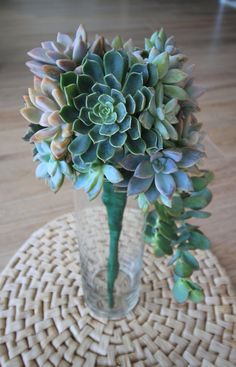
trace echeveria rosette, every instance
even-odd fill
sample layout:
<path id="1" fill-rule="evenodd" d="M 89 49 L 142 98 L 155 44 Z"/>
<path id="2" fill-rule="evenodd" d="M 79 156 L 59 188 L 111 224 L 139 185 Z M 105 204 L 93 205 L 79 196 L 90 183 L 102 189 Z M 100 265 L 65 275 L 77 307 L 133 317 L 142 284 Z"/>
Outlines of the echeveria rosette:
<path id="1" fill-rule="evenodd" d="M 74 184 L 74 188 L 77 189 L 83 188 L 88 195 L 89 199 L 92 200 L 97 197 L 100 193 L 103 187 L 105 180 L 113 184 L 117 184 L 123 180 L 123 176 L 117 168 L 110 164 L 104 164 L 98 160 L 92 163 L 84 163 L 78 156 L 74 158 L 73 167 L 79 173 L 76 177 Z"/>
<path id="2" fill-rule="evenodd" d="M 155 31 L 151 36 L 150 38 L 145 38 L 145 50 L 151 51 L 152 49 L 156 49 L 159 53 L 166 52 L 167 52 L 171 55 L 177 54 L 179 51 L 175 46 L 175 41 L 173 36 L 167 37 L 167 36 L 163 28 L 162 27 L 159 31 Z"/>
<path id="3" fill-rule="evenodd" d="M 187 60 L 186 55 L 182 54 L 178 48 L 176 48 L 175 39 L 173 36 L 168 37 L 162 27 L 160 30 L 153 33 L 149 39 L 145 37 L 145 51 L 147 52 L 146 56 L 145 61 L 151 62 L 159 55 L 168 55 L 169 65 L 170 68 L 181 68 Z"/>
<path id="4" fill-rule="evenodd" d="M 32 59 L 25 64 L 30 68 L 30 71 L 41 78 L 47 76 L 53 79 L 59 80 L 61 73 L 72 70 L 80 73 L 80 65 L 87 52 L 97 53 L 103 55 L 106 49 L 111 48 L 105 41 L 103 37 L 97 36 L 92 43 L 88 43 L 86 32 L 83 26 L 81 24 L 77 30 L 74 38 L 70 37 L 68 34 L 58 33 L 56 41 L 46 41 L 41 43 L 41 47 L 35 48 L 28 52 L 28 54 Z"/>
<path id="5" fill-rule="evenodd" d="M 144 194 L 149 203 L 153 203 L 159 199 L 161 200 L 164 205 L 171 207 L 174 193 L 179 192 L 183 192 L 190 193 L 193 189 L 191 179 L 186 171 L 186 169 L 197 164 L 201 158 L 205 155 L 203 152 L 189 148 L 183 148 L 182 150 L 178 149 L 164 149 L 148 155 L 149 154 L 135 156 L 133 155 L 129 155 L 125 157 L 121 164 L 125 170 L 134 172 L 132 176 L 128 181 L 124 181 L 127 186 L 127 195 L 133 195 Z"/>
<path id="6" fill-rule="evenodd" d="M 153 89 L 148 87 L 149 77 L 147 66 L 142 64 L 134 64 L 129 68 L 127 53 L 111 50 L 105 54 L 103 59 L 96 55 L 92 54 L 88 55 L 83 64 L 83 72 L 72 81 L 73 77 L 72 73 L 63 75 L 61 81 L 66 94 L 71 92 L 71 99 L 72 103 L 70 108 L 65 107 L 61 112 L 61 116 L 67 121 L 74 121 L 73 126 L 74 132 L 78 135 L 69 147 L 72 157 L 79 155 L 82 160 L 90 163 L 94 161 L 96 157 L 104 162 L 111 160 L 115 155 L 121 151 L 136 154 L 143 154 L 146 150 L 155 149 L 159 144 L 159 134 L 148 127 L 145 121 L 145 117 L 139 118 L 142 113 L 149 108 L 153 94 Z"/>
<path id="7" fill-rule="evenodd" d="M 178 125 L 177 123 L 176 128 L 178 135 L 178 146 L 181 147 L 192 147 L 199 150 L 203 151 L 205 150 L 204 139 L 206 137 L 206 133 L 202 130 L 202 123 L 199 123 L 193 113 L 191 113 L 186 116 L 181 110 L 181 112 L 178 117 Z"/>
<path id="8" fill-rule="evenodd" d="M 74 180 L 75 176 L 70 163 L 65 160 L 58 160 L 52 155 L 50 145 L 46 142 L 42 142 L 38 143 L 35 143 L 34 161 L 40 162 L 39 163 L 36 169 L 36 176 L 37 178 L 45 180 L 53 192 L 57 192 L 63 184 L 65 176 L 69 180 Z"/>
<path id="9" fill-rule="evenodd" d="M 146 120 L 151 121 L 153 125 L 153 129 L 160 135 L 163 141 L 167 140 L 178 141 L 178 133 L 177 129 L 173 125 L 178 124 L 178 120 L 177 116 L 180 110 L 180 106 L 177 99 L 175 98 L 170 99 L 165 105 L 163 102 L 163 97 L 161 101 L 158 94 L 158 88 L 157 88 L 151 102 L 149 109 L 145 113 Z"/>
<path id="10" fill-rule="evenodd" d="M 25 107 L 21 109 L 21 113 L 30 123 L 30 130 L 27 131 L 26 135 L 26 139 L 33 143 L 47 141 L 50 145 L 51 152 L 55 159 L 60 159 L 68 154 L 68 145 L 71 141 L 73 133 L 72 128 L 72 124 L 69 124 L 62 120 L 59 113 L 62 107 L 66 105 L 66 99 L 63 92 L 56 81 L 53 81 L 47 77 L 42 78 L 34 77 L 34 88 L 29 88 L 28 95 L 24 97 L 25 103 Z"/>
<path id="11" fill-rule="evenodd" d="M 172 126 L 178 124 L 179 119 L 178 116 L 183 105 L 186 105 L 185 112 L 187 109 L 194 112 L 196 108 L 196 101 L 192 101 L 191 89 L 187 88 L 190 77 L 187 72 L 183 71 L 178 65 L 171 65 L 171 57 L 168 52 L 165 51 L 161 53 L 156 49 L 151 49 L 149 56 L 145 61 L 148 68 L 149 76 L 149 86 L 152 86 L 155 92 L 149 107 L 140 117 L 141 120 L 144 119 L 148 127 L 157 132 L 162 137 L 163 141 L 168 140 L 173 142 L 178 141 L 178 135 L 177 126 Z"/>

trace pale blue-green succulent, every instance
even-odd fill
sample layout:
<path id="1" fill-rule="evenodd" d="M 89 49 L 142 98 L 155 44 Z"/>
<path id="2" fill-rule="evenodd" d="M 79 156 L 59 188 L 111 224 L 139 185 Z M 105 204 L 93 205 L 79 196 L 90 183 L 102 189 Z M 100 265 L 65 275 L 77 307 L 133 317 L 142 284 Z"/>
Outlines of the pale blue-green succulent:
<path id="1" fill-rule="evenodd" d="M 96 161 L 93 163 L 85 163 L 77 156 L 74 160 L 74 164 L 73 166 L 76 171 L 80 173 L 77 176 L 74 185 L 75 189 L 83 188 L 88 195 L 90 200 L 95 199 L 101 191 L 103 187 L 105 180 L 113 184 L 117 184 L 124 179 L 119 170 L 110 164 L 105 164 L 100 161 Z"/>
<path id="2" fill-rule="evenodd" d="M 177 99 L 175 98 L 170 99 L 165 105 L 163 101 L 159 100 L 158 95 L 158 89 L 157 89 L 150 105 L 149 110 L 145 113 L 149 115 L 149 119 L 153 119 L 154 128 L 159 134 L 162 138 L 162 140 L 167 140 L 171 139 L 177 142 L 178 138 L 178 133 L 176 129 L 173 125 L 177 124 L 178 120 L 177 116 L 180 110 L 180 106 Z"/>
<path id="3" fill-rule="evenodd" d="M 37 178 L 42 179 L 46 181 L 53 192 L 57 192 L 63 184 L 65 176 L 69 180 L 73 180 L 75 176 L 70 164 L 65 160 L 58 160 L 53 156 L 51 152 L 50 145 L 45 142 L 35 143 L 35 150 L 34 161 L 39 162 L 35 173 Z"/>
<path id="4" fill-rule="evenodd" d="M 175 41 L 173 36 L 167 38 L 166 34 L 163 28 L 162 27 L 159 31 L 155 31 L 151 36 L 150 38 L 145 38 L 145 49 L 149 51 L 150 51 L 154 48 L 158 50 L 159 54 L 165 51 L 172 55 L 173 54 L 175 54 L 179 52 L 177 48 L 175 46 Z"/>

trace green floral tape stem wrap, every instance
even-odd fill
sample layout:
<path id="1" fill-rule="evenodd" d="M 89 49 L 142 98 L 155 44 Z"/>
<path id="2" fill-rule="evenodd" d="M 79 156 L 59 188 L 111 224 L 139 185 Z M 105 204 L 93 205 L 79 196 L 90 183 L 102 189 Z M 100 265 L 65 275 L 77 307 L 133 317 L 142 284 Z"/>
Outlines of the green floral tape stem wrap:
<path id="1" fill-rule="evenodd" d="M 108 293 L 109 307 L 112 308 L 113 306 L 113 294 L 114 284 L 119 272 L 119 263 L 118 259 L 119 247 L 118 247 L 120 235 L 122 227 L 122 223 L 123 215 L 126 204 L 127 199 L 127 195 L 124 193 L 115 192 L 113 187 L 110 182 L 104 182 L 103 189 L 102 200 L 105 206 L 106 206 L 108 222 L 110 236 L 109 253 L 108 261 L 107 266 L 108 271 L 107 278 L 107 287 Z"/>
<path id="2" fill-rule="evenodd" d="M 146 242 L 152 246 L 156 256 L 170 256 L 169 265 L 173 266 L 174 280 L 173 295 L 180 304 L 188 299 L 198 303 L 204 299 L 202 288 L 190 279 L 194 270 L 198 269 L 198 263 L 194 255 L 194 249 L 209 249 L 210 243 L 197 225 L 187 222 L 193 218 L 206 218 L 211 214 L 203 210 L 211 201 L 212 195 L 207 187 L 214 175 L 200 166 L 201 160 L 205 157 L 203 139 L 202 124 L 197 121 L 195 114 L 199 109 L 197 99 L 202 93 L 202 89 L 194 84 L 193 65 L 187 63 L 187 57 L 176 47 L 174 37 L 168 37 L 162 28 L 153 33 L 150 38 L 146 38 L 143 46 L 139 48 L 134 45 L 132 40 L 124 41 L 118 35 L 110 42 L 99 35 L 92 41 L 88 41 L 85 29 L 81 24 L 74 37 L 59 32 L 56 41 L 47 41 L 28 53 L 31 59 L 27 64 L 34 76 L 34 85 L 24 97 L 25 105 L 21 110 L 22 115 L 29 121 L 29 127 L 23 139 L 33 144 L 33 159 L 37 162 L 36 175 L 48 183 L 52 191 L 57 192 L 62 185 L 65 178 L 71 180 L 75 189 L 84 188 L 91 201 L 103 191 L 102 198 L 107 210 L 110 233 L 110 251 L 108 263 L 108 291 L 110 307 L 113 307 L 113 288 L 119 269 L 118 255 L 119 247 L 119 239 L 127 196 L 134 196 L 145 216 L 144 238 Z"/>

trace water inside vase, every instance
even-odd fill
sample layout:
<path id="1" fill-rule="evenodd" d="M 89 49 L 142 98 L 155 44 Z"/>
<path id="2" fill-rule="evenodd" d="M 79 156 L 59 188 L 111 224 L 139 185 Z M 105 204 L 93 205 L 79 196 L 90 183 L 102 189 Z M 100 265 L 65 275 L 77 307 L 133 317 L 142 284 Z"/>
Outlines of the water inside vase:
<path id="1" fill-rule="evenodd" d="M 104 268 L 98 270 L 93 276 L 92 289 L 89 290 L 87 284 L 82 288 L 86 291 L 84 293 L 85 299 L 87 304 L 90 308 L 97 316 L 104 317 L 111 319 L 116 319 L 124 317 L 133 307 L 137 304 L 139 296 L 139 287 L 136 282 L 140 280 L 134 278 L 133 272 L 128 270 L 128 268 L 121 268 L 115 283 L 113 295 L 113 306 L 111 309 L 109 306 L 109 301 L 107 291 L 107 270 L 104 266 Z"/>

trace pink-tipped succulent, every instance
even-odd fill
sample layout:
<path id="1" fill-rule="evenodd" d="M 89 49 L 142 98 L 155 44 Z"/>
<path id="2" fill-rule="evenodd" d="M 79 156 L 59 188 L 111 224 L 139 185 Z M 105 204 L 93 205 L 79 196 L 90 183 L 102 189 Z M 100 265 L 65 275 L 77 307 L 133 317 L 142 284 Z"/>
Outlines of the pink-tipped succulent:
<path id="1" fill-rule="evenodd" d="M 38 143 L 47 140 L 51 141 L 50 145 L 52 154 L 56 159 L 60 159 L 67 155 L 68 146 L 71 141 L 71 138 L 73 134 L 72 125 L 66 122 L 61 118 L 60 113 L 61 108 L 66 105 L 66 98 L 56 82 L 46 77 L 42 79 L 34 76 L 34 88 L 29 88 L 28 95 L 24 97 L 25 101 L 25 107 L 21 109 L 22 115 L 32 124 L 38 125 L 39 129 L 35 132 L 33 132 L 29 142 Z"/>
<path id="2" fill-rule="evenodd" d="M 46 41 L 41 43 L 41 47 L 35 48 L 28 52 L 28 55 L 33 59 L 26 63 L 26 64 L 34 74 L 42 78 L 47 76 L 53 79 L 59 80 L 61 73 L 73 70 L 76 72 L 80 72 L 81 70 L 80 66 L 83 59 L 88 52 L 103 55 L 106 50 L 110 47 L 106 42 L 102 36 L 97 36 L 92 42 L 88 42 L 86 32 L 82 24 L 80 25 L 77 30 L 73 39 L 69 34 L 58 33 L 56 41 Z"/>

